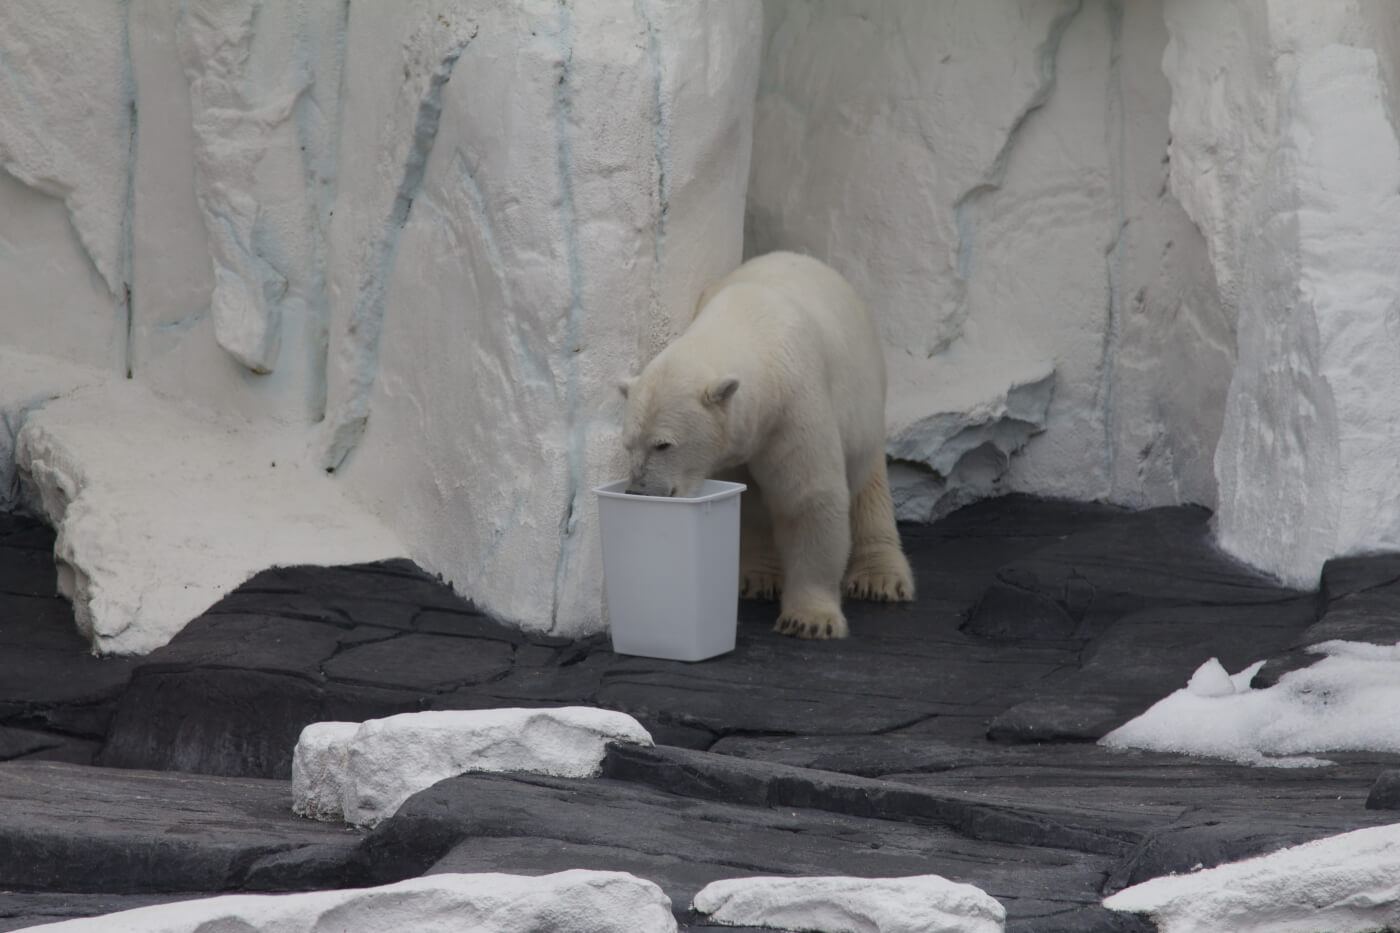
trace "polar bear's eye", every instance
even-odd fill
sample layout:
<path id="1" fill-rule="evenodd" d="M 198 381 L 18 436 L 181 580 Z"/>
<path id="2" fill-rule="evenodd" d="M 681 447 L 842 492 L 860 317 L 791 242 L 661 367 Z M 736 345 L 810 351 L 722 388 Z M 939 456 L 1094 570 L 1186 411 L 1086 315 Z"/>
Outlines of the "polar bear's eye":
<path id="1" fill-rule="evenodd" d="M 664 441 L 653 443 L 653 449 L 657 451 L 664 451 L 669 449 L 674 445 L 670 442 Z"/>

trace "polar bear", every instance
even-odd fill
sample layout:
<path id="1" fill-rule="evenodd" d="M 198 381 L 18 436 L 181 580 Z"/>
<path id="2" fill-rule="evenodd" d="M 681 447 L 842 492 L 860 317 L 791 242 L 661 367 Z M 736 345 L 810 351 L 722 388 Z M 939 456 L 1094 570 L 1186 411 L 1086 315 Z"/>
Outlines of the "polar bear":
<path id="1" fill-rule="evenodd" d="M 898 536 L 887 479 L 884 446 L 885 365 L 877 335 L 867 310 L 840 273 L 810 257 L 779 251 L 749 261 L 702 293 L 691 325 L 621 389 L 626 399 L 622 438 L 629 460 L 629 493 L 681 497 L 692 495 L 707 477 L 717 476 L 749 483 L 741 514 L 741 592 L 750 598 L 782 598 L 776 631 L 805 638 L 842 638 L 849 632 L 840 604 L 841 593 L 874 600 L 913 600 L 915 585 Z"/>

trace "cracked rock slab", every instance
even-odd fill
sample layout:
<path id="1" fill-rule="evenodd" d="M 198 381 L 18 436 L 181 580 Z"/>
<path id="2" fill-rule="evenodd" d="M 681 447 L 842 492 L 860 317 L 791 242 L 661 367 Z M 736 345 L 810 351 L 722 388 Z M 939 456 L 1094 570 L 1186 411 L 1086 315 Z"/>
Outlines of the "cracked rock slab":
<path id="1" fill-rule="evenodd" d="M 651 735 L 627 714 L 593 708 L 569 707 L 554 709 L 502 709 L 408 713 L 362 723 L 318 722 L 304 728 L 295 750 L 292 772 L 293 811 L 316 819 L 343 820 L 357 826 L 373 826 L 392 814 L 413 794 L 447 777 L 469 772 L 520 772 L 578 777 L 597 775 L 609 742 L 651 745 Z"/>
<path id="2" fill-rule="evenodd" d="M 360 840 L 356 834 L 292 816 L 288 786 L 282 781 L 93 768 L 56 762 L 0 762 L 0 876 L 6 889 L 122 894 L 235 890 L 287 890 L 323 886 L 351 875 L 350 863 Z"/>
<path id="3" fill-rule="evenodd" d="M 1108 857 L 1048 848 L 1025 848 L 1011 861 L 1006 846 L 966 837 L 943 826 L 857 816 L 820 809 L 816 801 L 772 807 L 699 799 L 617 779 L 574 780 L 541 776 L 465 775 L 445 780 L 417 794 L 367 836 L 363 854 L 375 883 L 433 871 L 499 870 L 523 873 L 553 872 L 571 862 L 607 869 L 633 870 L 663 887 L 687 924 L 696 919 L 685 909 L 703 885 L 722 879 L 758 875 L 856 875 L 868 878 L 894 878 L 933 873 L 983 888 L 1033 929 L 1036 917 L 1098 908 L 1098 885 L 1111 862 Z"/>

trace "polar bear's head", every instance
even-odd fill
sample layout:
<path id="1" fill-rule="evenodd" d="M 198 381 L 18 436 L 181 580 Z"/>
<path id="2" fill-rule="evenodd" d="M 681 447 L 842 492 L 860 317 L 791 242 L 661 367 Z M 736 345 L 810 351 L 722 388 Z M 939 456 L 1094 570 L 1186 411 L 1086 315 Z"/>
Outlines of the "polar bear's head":
<path id="1" fill-rule="evenodd" d="M 629 494 L 685 497 L 694 496 L 706 479 L 728 459 L 728 434 L 725 424 L 731 400 L 740 386 L 735 376 L 713 372 L 662 352 L 635 378 L 619 385 L 626 399 L 622 439 L 629 458 Z"/>

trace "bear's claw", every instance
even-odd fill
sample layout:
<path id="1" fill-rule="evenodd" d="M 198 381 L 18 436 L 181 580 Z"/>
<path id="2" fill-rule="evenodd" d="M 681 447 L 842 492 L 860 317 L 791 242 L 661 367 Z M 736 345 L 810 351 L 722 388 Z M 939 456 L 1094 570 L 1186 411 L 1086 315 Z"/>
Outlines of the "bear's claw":
<path id="1" fill-rule="evenodd" d="M 740 597 L 748 599 L 775 600 L 780 598 L 783 586 L 783 579 L 780 575 L 761 572 L 741 572 Z"/>

